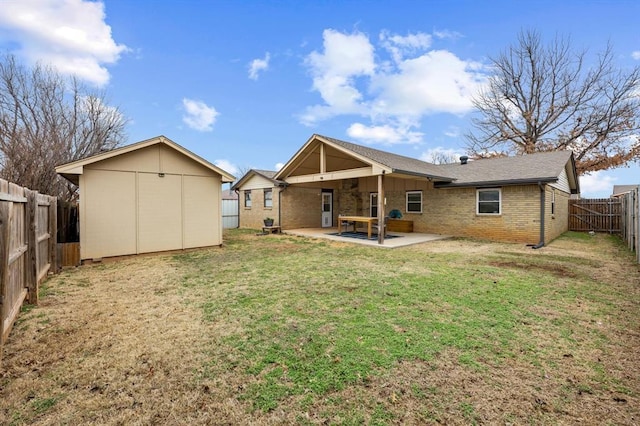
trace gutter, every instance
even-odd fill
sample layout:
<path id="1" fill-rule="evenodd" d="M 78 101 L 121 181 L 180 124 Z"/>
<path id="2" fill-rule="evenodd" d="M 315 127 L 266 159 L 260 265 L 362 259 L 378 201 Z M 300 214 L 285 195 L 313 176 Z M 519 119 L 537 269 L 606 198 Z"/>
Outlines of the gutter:
<path id="1" fill-rule="evenodd" d="M 531 247 L 534 249 L 538 249 L 544 246 L 545 236 L 545 196 L 546 194 L 545 187 L 541 181 L 537 183 L 540 189 L 540 239 L 538 244 Z"/>

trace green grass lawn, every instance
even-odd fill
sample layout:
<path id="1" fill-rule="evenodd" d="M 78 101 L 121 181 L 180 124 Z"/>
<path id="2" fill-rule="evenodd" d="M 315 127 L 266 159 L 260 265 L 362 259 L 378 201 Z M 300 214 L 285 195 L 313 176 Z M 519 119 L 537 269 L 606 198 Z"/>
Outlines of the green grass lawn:
<path id="1" fill-rule="evenodd" d="M 458 421 L 464 423 L 502 422 L 579 421 L 584 404 L 596 404 L 594 415 L 608 409 L 622 410 L 620 419 L 638 419 L 638 408 L 628 411 L 631 401 L 637 401 L 638 379 L 629 375 L 631 351 L 638 345 L 638 269 L 629 253 L 612 237 L 568 233 L 546 248 L 534 250 L 522 246 L 459 240 L 391 250 L 325 242 L 286 235 L 259 237 L 252 231 L 233 230 L 227 233 L 223 249 L 195 251 L 173 256 L 188 303 L 197 305 L 220 333 L 213 337 L 207 364 L 199 374 L 203 382 L 223 377 L 237 383 L 238 398 L 249 403 L 257 416 L 279 410 L 300 413 L 296 421 L 303 423 L 325 418 L 331 423 L 349 424 L 403 422 L 403 412 L 414 406 L 410 422 Z M 631 331 L 624 342 L 616 340 Z M 608 407 L 596 405 L 605 398 Z M 311 411 L 315 417 L 303 416 Z"/>
<path id="2" fill-rule="evenodd" d="M 39 306 L 25 306 L 4 349 L 0 374 L 0 424 L 17 425 L 86 424 L 265 424 L 354 425 L 421 424 L 533 424 L 640 425 L 640 267 L 615 236 L 568 233 L 538 251 L 525 246 L 463 239 L 442 240 L 392 250 L 284 235 L 258 236 L 254 230 L 226 231 L 224 246 L 180 252 L 127 257 L 65 270 L 42 285 Z"/>

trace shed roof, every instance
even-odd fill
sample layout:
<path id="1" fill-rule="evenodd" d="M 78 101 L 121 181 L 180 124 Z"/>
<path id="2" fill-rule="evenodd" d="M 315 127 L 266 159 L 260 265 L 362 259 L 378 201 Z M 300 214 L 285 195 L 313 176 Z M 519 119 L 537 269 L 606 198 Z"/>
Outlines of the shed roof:
<path id="1" fill-rule="evenodd" d="M 163 144 L 177 151 L 203 166 L 222 176 L 222 183 L 234 182 L 235 177 L 231 174 L 216 166 L 166 137 L 162 135 L 156 137 L 121 147 L 85 158 L 61 165 L 56 167 L 56 172 L 77 185 L 79 180 L 79 175 L 83 173 L 84 166 L 144 148 L 158 144 Z"/>

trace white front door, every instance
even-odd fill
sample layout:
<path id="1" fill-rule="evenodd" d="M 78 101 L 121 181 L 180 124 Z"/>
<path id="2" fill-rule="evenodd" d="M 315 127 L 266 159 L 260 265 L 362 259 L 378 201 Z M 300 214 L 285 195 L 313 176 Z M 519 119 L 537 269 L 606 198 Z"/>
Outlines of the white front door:
<path id="1" fill-rule="evenodd" d="M 322 227 L 324 228 L 328 227 L 332 227 L 332 193 L 328 192 L 322 192 Z"/>

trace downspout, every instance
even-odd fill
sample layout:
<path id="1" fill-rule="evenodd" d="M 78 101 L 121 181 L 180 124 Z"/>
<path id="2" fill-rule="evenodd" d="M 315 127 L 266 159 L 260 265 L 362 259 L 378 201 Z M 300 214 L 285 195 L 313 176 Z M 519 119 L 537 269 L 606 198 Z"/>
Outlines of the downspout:
<path id="1" fill-rule="evenodd" d="M 237 196 L 238 214 L 238 225 L 236 229 L 239 229 L 240 227 L 240 202 L 239 189 L 235 188 L 234 191 L 235 192 Z"/>
<path id="2" fill-rule="evenodd" d="M 545 187 L 541 182 L 537 182 L 540 189 L 540 239 L 538 244 L 531 247 L 534 249 L 539 249 L 545 245 L 545 198 L 546 192 Z"/>

